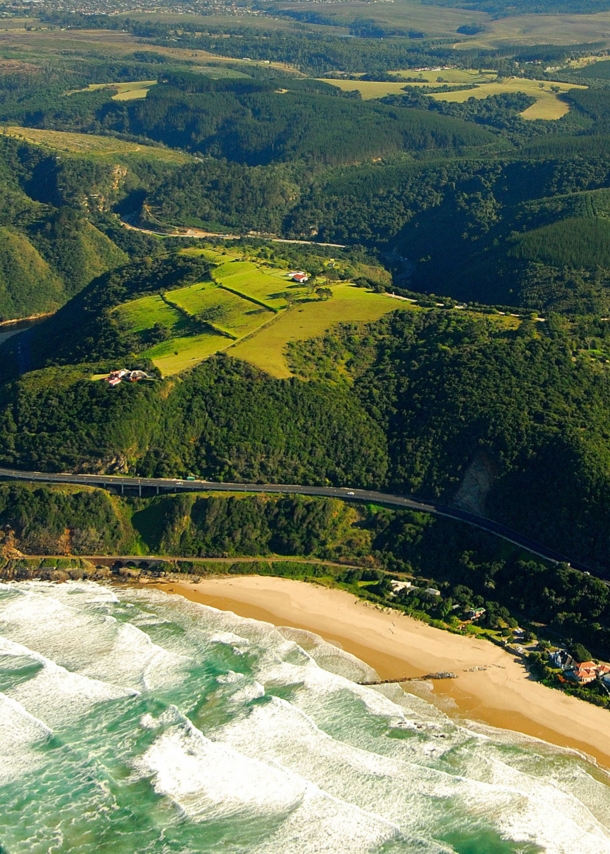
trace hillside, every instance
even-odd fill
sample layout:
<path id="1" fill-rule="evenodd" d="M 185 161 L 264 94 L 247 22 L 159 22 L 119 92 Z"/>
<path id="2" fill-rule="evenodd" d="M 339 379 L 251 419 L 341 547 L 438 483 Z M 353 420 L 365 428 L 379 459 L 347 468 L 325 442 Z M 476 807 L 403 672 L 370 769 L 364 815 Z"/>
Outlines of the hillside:
<path id="1" fill-rule="evenodd" d="M 152 365 L 165 377 L 191 368 L 218 352 L 227 351 L 281 377 L 291 375 L 284 357 L 284 346 L 290 341 L 321 334 L 338 321 L 372 321 L 397 308 L 397 303 L 384 294 L 370 291 L 371 284 L 383 292 L 382 282 L 389 282 L 388 272 L 364 256 L 361 262 L 340 252 L 332 261 L 314 250 L 277 249 L 275 253 L 265 247 L 249 245 L 227 249 L 190 249 L 177 254 L 132 263 L 95 280 L 45 324 L 27 336 L 30 367 L 59 364 L 129 359 Z M 11 341 L 4 349 L 5 357 L 0 376 L 9 377 L 18 365 L 16 343 Z M 309 273 L 304 284 L 292 280 L 290 260 L 304 261 Z M 398 307 L 411 309 L 411 303 L 401 302 Z"/>
<path id="2" fill-rule="evenodd" d="M 385 320 L 355 315 L 351 324 L 339 296 L 304 304 L 322 316 L 298 333 L 276 337 L 283 319 L 298 318 L 299 302 L 280 310 L 260 334 L 187 370 L 192 356 L 177 349 L 181 377 L 113 388 L 93 376 L 117 367 L 152 367 L 156 351 L 146 350 L 148 331 L 181 306 L 200 309 L 204 299 L 209 325 L 236 324 L 238 316 L 226 305 L 224 317 L 206 295 L 226 292 L 214 279 L 233 265 L 244 289 L 251 273 L 243 260 L 215 268 L 212 261 L 196 254 L 179 256 L 105 275 L 80 294 L 58 314 L 28 334 L 32 366 L 47 365 L 1 387 L 2 464 L 40 470 L 127 471 L 144 475 L 183 476 L 190 472 L 206 478 L 369 486 L 465 503 L 554 546 L 606 566 L 608 545 L 598 532 L 606 529 L 606 493 L 610 487 L 610 468 L 606 452 L 610 389 L 604 364 L 608 351 L 608 324 L 568 324 L 555 316 L 544 322 L 465 312 L 458 308 L 428 309 L 369 293 L 368 297 L 384 301 Z M 480 492 L 469 487 L 472 467 L 484 467 L 487 486 Z M 8 367 L 13 339 L 2 348 Z M 200 333 L 190 339 L 189 347 L 200 346 Z M 168 352 L 183 345 L 174 337 Z M 182 330 L 183 314 L 172 319 Z M 335 304 L 340 310 L 330 315 L 325 310 Z M 150 327 L 135 329 L 143 317 Z"/>

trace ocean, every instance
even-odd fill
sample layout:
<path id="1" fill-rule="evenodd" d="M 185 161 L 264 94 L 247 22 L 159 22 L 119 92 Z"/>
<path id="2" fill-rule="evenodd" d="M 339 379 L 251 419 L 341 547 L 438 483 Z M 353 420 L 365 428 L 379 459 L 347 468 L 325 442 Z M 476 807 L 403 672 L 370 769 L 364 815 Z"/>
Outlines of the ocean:
<path id="1" fill-rule="evenodd" d="M 204 852 L 263 854 L 403 854 L 510 854 L 610 854 L 610 777 L 582 757 L 533 739 L 454 718 L 422 696 L 410 695 L 397 686 L 360 687 L 355 682 L 375 675 L 366 664 L 312 634 L 239 617 L 154 590 L 104 587 L 90 582 L 0 584 L 0 851 L 4 854 L 94 854 L 198 854 Z"/>

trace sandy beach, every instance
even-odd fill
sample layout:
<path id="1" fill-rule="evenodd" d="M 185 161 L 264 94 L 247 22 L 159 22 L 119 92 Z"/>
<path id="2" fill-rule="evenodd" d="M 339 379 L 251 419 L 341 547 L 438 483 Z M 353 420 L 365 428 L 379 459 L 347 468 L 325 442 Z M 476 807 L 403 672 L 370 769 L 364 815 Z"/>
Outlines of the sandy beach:
<path id="1" fill-rule="evenodd" d="M 166 592 L 180 594 L 193 601 L 273 624 L 306 629 L 336 643 L 373 667 L 382 679 L 412 677 L 440 671 L 454 671 L 459 678 L 435 682 L 433 694 L 447 711 L 447 697 L 452 699 L 453 715 L 520 732 L 563 747 L 573 748 L 593 758 L 606 769 L 610 769 L 610 712 L 544 686 L 530 679 L 522 663 L 505 651 L 489 642 L 438 630 L 399 613 L 383 611 L 345 592 L 302 582 L 272 577 L 242 576 L 209 578 L 197 583 L 170 583 L 157 586 Z"/>

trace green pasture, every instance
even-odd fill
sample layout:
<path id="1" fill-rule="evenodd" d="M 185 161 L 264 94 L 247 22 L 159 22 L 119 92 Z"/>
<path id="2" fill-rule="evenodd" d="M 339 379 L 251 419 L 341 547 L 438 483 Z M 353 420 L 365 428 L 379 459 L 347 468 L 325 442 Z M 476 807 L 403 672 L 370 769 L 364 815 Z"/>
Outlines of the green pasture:
<path id="1" fill-rule="evenodd" d="M 230 353 L 278 377 L 287 377 L 291 374 L 285 359 L 285 348 L 289 341 L 318 337 L 338 322 L 374 321 L 395 309 L 414 309 L 411 303 L 395 299 L 344 283 L 332 287 L 333 296 L 325 302 L 308 293 L 307 289 L 289 282 L 287 270 L 261 266 L 249 260 L 226 261 L 227 255 L 215 252 L 216 257 L 225 261 L 213 270 L 214 282 L 201 282 L 166 292 L 165 297 L 172 305 L 168 305 L 159 294 L 149 295 L 124 304 L 115 309 L 123 322 L 135 332 L 143 332 L 158 324 L 168 329 L 171 337 L 147 349 L 142 355 L 149 357 L 165 376 L 178 373 L 194 366 L 215 353 L 230 348 Z M 296 302 L 279 295 L 287 290 L 295 293 Z M 208 333 L 196 321 L 209 323 L 213 326 Z M 186 250 L 189 254 L 203 254 L 209 250 Z M 267 302 L 277 311 L 261 306 L 260 302 Z"/>
<path id="2" fill-rule="evenodd" d="M 124 141 L 113 137 L 15 126 L 5 126 L 0 133 L 55 151 L 99 157 L 117 157 L 125 156 L 160 160 L 165 162 L 178 163 L 185 163 L 191 161 L 191 157 L 186 153 L 169 149 Z"/>
<path id="3" fill-rule="evenodd" d="M 166 297 L 192 315 L 198 315 L 209 312 L 209 321 L 216 327 L 238 337 L 249 334 L 271 317 L 271 312 L 217 286 L 208 283 L 194 285 L 169 292 Z"/>
<path id="4" fill-rule="evenodd" d="M 222 285 L 263 303 L 274 309 L 286 307 L 291 299 L 285 295 L 290 294 L 297 298 L 301 298 L 308 292 L 305 288 L 291 281 L 288 276 L 288 271 L 260 266 L 250 261 L 234 261 L 223 264 L 214 270 L 213 276 L 215 281 Z"/>
<path id="5" fill-rule="evenodd" d="M 231 345 L 232 340 L 219 334 L 205 333 L 189 337 L 178 337 L 162 342 L 143 352 L 143 356 L 150 358 L 159 369 L 164 376 L 174 375 L 195 366 L 215 353 L 225 349 Z"/>
<path id="6" fill-rule="evenodd" d="M 123 321 L 135 332 L 141 332 L 158 324 L 169 329 L 179 329 L 180 325 L 184 326 L 186 322 L 180 312 L 165 303 L 158 295 L 140 298 L 119 306 L 116 311 Z"/>
<path id="7" fill-rule="evenodd" d="M 384 294 L 378 294 L 343 283 L 332 287 L 333 297 L 325 301 L 313 300 L 309 302 L 295 304 L 280 314 L 262 329 L 245 340 L 234 345 L 229 352 L 231 356 L 242 359 L 278 378 L 286 378 L 292 375 L 285 358 L 285 350 L 288 342 L 319 337 L 334 325 L 341 322 L 371 322 L 394 310 L 416 310 L 410 302 L 394 299 Z"/>

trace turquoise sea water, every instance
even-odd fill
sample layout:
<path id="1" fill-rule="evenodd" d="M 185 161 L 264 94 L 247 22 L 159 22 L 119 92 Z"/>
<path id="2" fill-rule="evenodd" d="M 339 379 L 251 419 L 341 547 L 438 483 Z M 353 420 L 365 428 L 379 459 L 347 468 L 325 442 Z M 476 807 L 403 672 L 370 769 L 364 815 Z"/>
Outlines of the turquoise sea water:
<path id="1" fill-rule="evenodd" d="M 452 721 L 431 704 L 394 686 L 360 688 L 352 680 L 372 675 L 368 666 L 308 633 L 244 619 L 153 590 L 110 589 L 90 583 L 49 584 L 32 582 L 0 586 L 0 850 L 6 854 L 69 852 L 105 854 L 218 852 L 264 854 L 455 852 L 461 854 L 610 853 L 610 781 L 605 774 L 576 755 L 510 733 Z"/>

